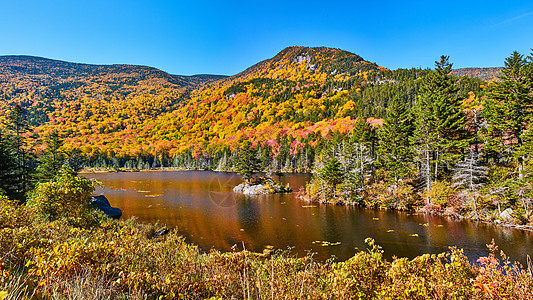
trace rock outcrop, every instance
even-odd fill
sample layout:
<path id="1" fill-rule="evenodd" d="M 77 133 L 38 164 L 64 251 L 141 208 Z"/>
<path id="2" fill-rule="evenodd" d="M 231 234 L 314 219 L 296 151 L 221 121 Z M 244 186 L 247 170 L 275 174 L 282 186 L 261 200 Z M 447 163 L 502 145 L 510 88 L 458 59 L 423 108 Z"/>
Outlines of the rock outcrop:
<path id="1" fill-rule="evenodd" d="M 513 210 L 511 208 L 507 208 L 500 214 L 500 218 L 504 221 L 507 222 L 511 222 L 513 218 Z"/>
<path id="2" fill-rule="evenodd" d="M 253 185 L 252 185 L 248 183 L 242 183 L 234 187 L 233 191 L 237 193 L 240 193 L 248 195 L 255 195 L 270 194 L 274 192 L 269 188 L 261 184 Z"/>
<path id="3" fill-rule="evenodd" d="M 234 187 L 233 191 L 236 193 L 240 193 L 248 195 L 261 195 L 265 194 L 284 193 L 289 193 L 293 191 L 288 185 L 285 187 L 279 184 L 274 183 L 260 184 L 261 183 L 256 184 L 252 184 L 248 182 L 244 182 Z"/>

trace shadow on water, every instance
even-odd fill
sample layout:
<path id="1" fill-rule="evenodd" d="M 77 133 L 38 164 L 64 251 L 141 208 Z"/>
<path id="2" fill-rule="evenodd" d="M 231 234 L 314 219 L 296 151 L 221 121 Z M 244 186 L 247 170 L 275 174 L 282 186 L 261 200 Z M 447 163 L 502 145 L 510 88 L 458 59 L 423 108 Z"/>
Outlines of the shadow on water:
<path id="1" fill-rule="evenodd" d="M 526 254 L 533 254 L 533 233 L 476 222 L 414 213 L 367 209 L 356 207 L 309 204 L 296 199 L 295 193 L 269 195 L 250 197 L 232 192 L 233 187 L 242 181 L 237 174 L 202 171 L 150 171 L 133 173 L 107 173 L 85 174 L 85 176 L 98 179 L 103 183 L 103 187 L 97 189 L 96 193 L 105 194 L 113 206 L 121 208 L 125 218 L 136 216 L 141 222 L 158 222 L 177 229 L 188 241 L 198 245 L 204 250 L 215 249 L 229 252 L 234 245 L 241 248 L 243 242 L 248 250 L 260 252 L 271 246 L 280 249 L 293 248 L 293 252 L 303 255 L 310 251 L 321 261 L 333 256 L 345 261 L 357 251 L 366 249 L 365 238 L 370 237 L 383 247 L 386 257 L 413 257 L 426 253 L 439 253 L 447 251 L 450 246 L 461 247 L 472 261 L 487 254 L 487 245 L 494 239 L 499 248 L 513 259 L 525 264 Z M 310 179 L 310 174 L 286 174 L 281 177 L 281 182 L 289 184 L 295 192 Z"/>

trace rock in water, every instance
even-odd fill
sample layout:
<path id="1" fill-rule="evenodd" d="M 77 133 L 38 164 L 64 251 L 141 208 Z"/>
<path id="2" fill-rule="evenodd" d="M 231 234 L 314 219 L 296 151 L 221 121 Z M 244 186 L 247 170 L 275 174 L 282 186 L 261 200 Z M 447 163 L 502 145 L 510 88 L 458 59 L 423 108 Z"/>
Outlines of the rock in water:
<path id="1" fill-rule="evenodd" d="M 233 191 L 237 193 L 240 193 L 248 195 L 258 195 L 267 194 L 271 193 L 270 189 L 261 184 L 253 185 L 248 184 L 250 183 L 242 183 L 234 187 Z"/>
<path id="2" fill-rule="evenodd" d="M 122 215 L 122 211 L 118 208 L 112 207 L 109 202 L 107 198 L 103 195 L 98 195 L 100 196 L 93 196 L 90 201 L 91 205 L 96 209 L 100 210 L 106 214 L 108 216 L 114 219 L 119 219 Z"/>
<path id="3" fill-rule="evenodd" d="M 238 185 L 233 188 L 233 191 L 236 193 L 243 193 L 244 187 L 248 185 L 244 183 L 242 183 Z"/>

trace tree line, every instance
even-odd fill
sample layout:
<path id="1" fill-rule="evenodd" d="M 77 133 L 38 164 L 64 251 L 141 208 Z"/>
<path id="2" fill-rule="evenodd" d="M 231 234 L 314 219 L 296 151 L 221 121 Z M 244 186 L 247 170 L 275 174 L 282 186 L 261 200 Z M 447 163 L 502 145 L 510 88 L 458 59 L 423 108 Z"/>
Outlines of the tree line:
<path id="1" fill-rule="evenodd" d="M 56 131 L 42 137 L 37 137 L 28 124 L 22 106 L 16 105 L 8 114 L 7 118 L 0 131 L 0 194 L 5 193 L 9 198 L 24 201 L 28 192 L 33 190 L 38 183 L 46 182 L 50 180 L 59 173 L 63 166 L 68 166 L 71 171 L 75 173 L 83 167 L 84 163 L 84 159 L 79 151 L 75 151 L 65 152 L 62 148 L 63 141 L 58 132 Z"/>

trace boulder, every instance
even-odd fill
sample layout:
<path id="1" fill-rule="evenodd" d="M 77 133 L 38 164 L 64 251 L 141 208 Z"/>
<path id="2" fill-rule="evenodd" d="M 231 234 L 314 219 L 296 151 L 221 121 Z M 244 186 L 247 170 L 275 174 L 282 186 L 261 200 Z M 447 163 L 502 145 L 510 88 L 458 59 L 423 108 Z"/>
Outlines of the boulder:
<path id="1" fill-rule="evenodd" d="M 254 185 L 247 187 L 249 188 L 242 193 L 246 194 L 255 195 L 268 194 L 270 193 L 270 189 L 266 188 L 264 185 L 260 184 L 256 185 Z"/>
<path id="2" fill-rule="evenodd" d="M 273 181 L 267 182 L 264 184 L 252 184 L 248 182 L 241 183 L 233 188 L 234 193 L 240 193 L 248 195 L 261 195 L 265 194 L 284 193 L 288 193 L 293 192 L 288 183 L 286 187 Z"/>
<path id="3" fill-rule="evenodd" d="M 233 188 L 233 191 L 236 193 L 243 193 L 243 191 L 245 187 L 248 184 L 244 183 L 242 183 L 238 185 Z"/>
<path id="4" fill-rule="evenodd" d="M 500 214 L 500 218 L 505 221 L 512 221 L 513 217 L 513 210 L 511 208 L 507 208 Z"/>
<path id="5" fill-rule="evenodd" d="M 233 191 L 237 193 L 240 193 L 248 195 L 256 195 L 269 194 L 273 192 L 268 188 L 261 184 L 253 185 L 248 184 L 250 183 L 242 183 L 234 187 Z"/>
<path id="6" fill-rule="evenodd" d="M 118 208 L 112 207 L 109 202 L 107 198 L 103 195 L 98 195 L 100 196 L 95 196 L 91 197 L 90 202 L 91 205 L 96 209 L 100 210 L 106 214 L 108 216 L 114 219 L 119 219 L 122 215 L 122 211 Z"/>

